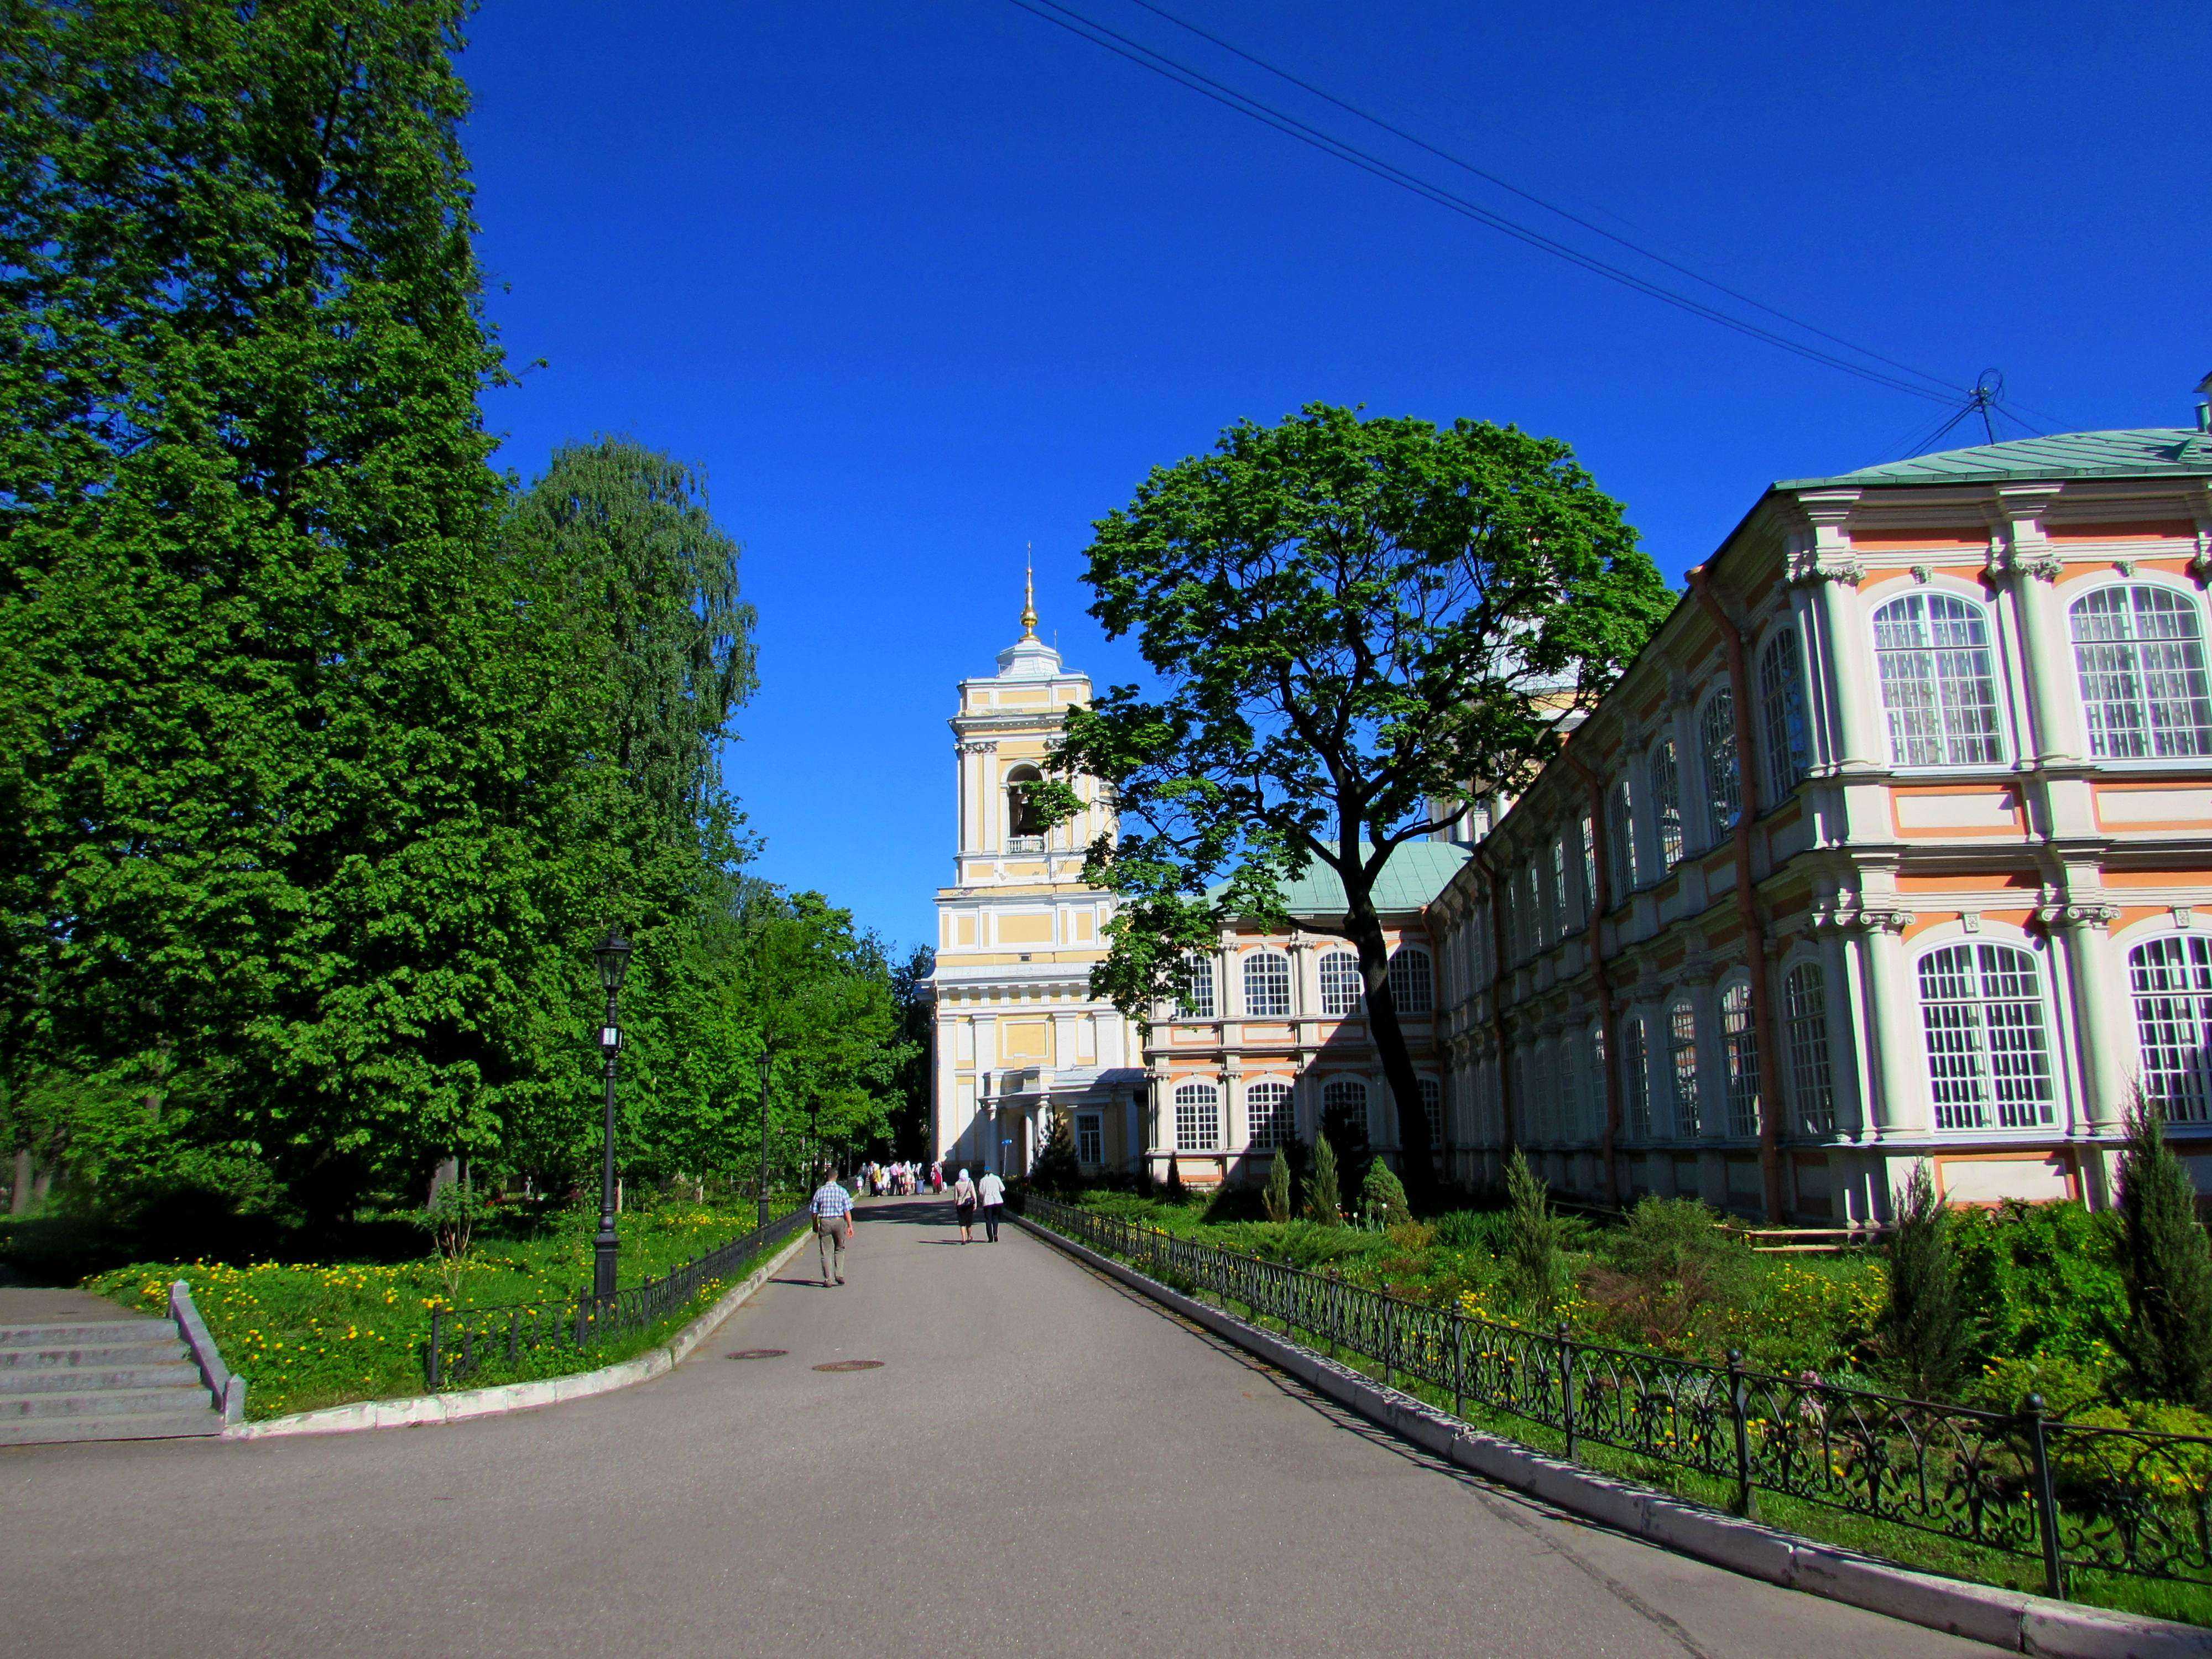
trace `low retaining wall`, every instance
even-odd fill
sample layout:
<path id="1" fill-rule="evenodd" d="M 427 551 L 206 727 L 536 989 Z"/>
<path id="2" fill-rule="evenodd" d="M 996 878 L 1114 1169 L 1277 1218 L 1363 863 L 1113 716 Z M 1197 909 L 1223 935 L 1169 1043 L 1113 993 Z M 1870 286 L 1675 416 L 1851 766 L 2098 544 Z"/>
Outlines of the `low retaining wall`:
<path id="1" fill-rule="evenodd" d="M 1618 1531 L 1770 1583 L 1836 1600 L 1914 1624 L 2050 1659 L 2212 1659 L 2212 1630 L 1929 1575 L 1698 1506 L 1478 1431 L 1443 1412 L 1285 1338 L 1180 1293 L 1129 1267 L 1018 1216 L 1017 1223 L 1051 1245 L 1128 1285 L 1402 1437 L 1468 1470 Z"/>
<path id="2" fill-rule="evenodd" d="M 812 1240 L 811 1231 L 800 1231 L 743 1281 L 665 1343 L 629 1360 L 575 1375 L 412 1397 L 356 1402 L 225 1427 L 224 1439 L 251 1439 L 292 1435 L 333 1433 L 379 1428 L 446 1424 L 538 1407 L 598 1395 L 642 1382 L 666 1373 L 709 1336 L 764 1283 Z"/>

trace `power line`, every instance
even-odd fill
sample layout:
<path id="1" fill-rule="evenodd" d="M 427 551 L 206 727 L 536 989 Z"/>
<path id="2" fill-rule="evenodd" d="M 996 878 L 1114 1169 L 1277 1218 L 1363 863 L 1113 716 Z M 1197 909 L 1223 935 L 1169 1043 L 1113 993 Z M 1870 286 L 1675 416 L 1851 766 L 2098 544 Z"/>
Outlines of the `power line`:
<path id="1" fill-rule="evenodd" d="M 1888 367 L 1926 380 L 1948 397 L 1956 394 L 1948 380 L 1826 331 L 1722 283 L 1521 186 L 1234 44 L 1148 0 L 1130 0 L 1133 4 L 1403 141 L 1541 209 L 1669 270 L 1817 337 Z"/>
<path id="2" fill-rule="evenodd" d="M 1564 243 L 1433 183 L 1120 33 L 1054 0 L 1010 0 L 1025 11 L 1299 141 L 1533 247 L 1684 311 L 1807 359 L 1924 400 L 1951 404 L 1966 394 L 1955 387 L 1936 390 L 1833 355 L 1724 311 Z"/>

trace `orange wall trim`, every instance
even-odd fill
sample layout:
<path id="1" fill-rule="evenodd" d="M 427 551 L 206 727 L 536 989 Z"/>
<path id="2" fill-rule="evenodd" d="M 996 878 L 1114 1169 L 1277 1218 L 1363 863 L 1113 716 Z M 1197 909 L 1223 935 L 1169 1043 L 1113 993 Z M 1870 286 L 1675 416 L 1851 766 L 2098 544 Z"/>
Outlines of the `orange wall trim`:
<path id="1" fill-rule="evenodd" d="M 1853 549 L 1875 550 L 1942 550 L 1965 547 L 1987 547 L 1990 538 L 1988 527 L 1964 526 L 1954 527 L 1873 529 L 1851 531 L 1849 537 Z"/>
<path id="2" fill-rule="evenodd" d="M 2041 878 L 2035 872 L 1965 872 L 1936 875 L 1899 874 L 1896 884 L 1900 891 L 1928 891 L 2040 890 Z"/>
<path id="3" fill-rule="evenodd" d="M 2051 524 L 2045 531 L 2049 540 L 2059 543 L 2078 541 L 2109 542 L 2176 539 L 2193 543 L 2197 529 L 2192 520 L 2097 523 Z"/>

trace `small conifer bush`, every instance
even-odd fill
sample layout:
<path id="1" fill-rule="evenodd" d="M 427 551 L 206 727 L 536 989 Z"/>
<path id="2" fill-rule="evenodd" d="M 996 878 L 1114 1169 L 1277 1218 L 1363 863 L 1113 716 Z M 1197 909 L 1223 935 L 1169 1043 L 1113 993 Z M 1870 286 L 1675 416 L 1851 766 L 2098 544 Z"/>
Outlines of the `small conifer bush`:
<path id="1" fill-rule="evenodd" d="M 1295 1211 L 1291 1160 L 1286 1150 L 1279 1149 L 1273 1157 L 1263 1195 L 1265 1212 L 1271 1222 L 1282 1223 L 1293 1219 Z"/>
<path id="2" fill-rule="evenodd" d="M 1918 1162 L 1899 1198 L 1897 1223 L 1890 1243 L 1888 1298 L 1875 1332 L 1893 1383 L 1913 1397 L 1943 1399 L 1958 1386 L 1970 1350 L 1960 1267 L 1948 1208 L 1936 1194 L 1928 1164 Z"/>
<path id="3" fill-rule="evenodd" d="M 2145 1397 L 2212 1411 L 2212 1255 L 2204 1227 L 2195 1219 L 2195 1184 L 2165 1139 L 2163 1112 L 2138 1091 L 2126 1115 L 2128 1139 L 2118 1169 L 2118 1205 L 2123 1227 L 2116 1254 L 2129 1304 L 2125 1323 L 2112 1334 L 2136 1389 Z"/>
<path id="4" fill-rule="evenodd" d="M 1309 1219 L 1323 1225 L 1334 1226 L 1342 1223 L 1336 1153 L 1325 1133 L 1316 1139 L 1312 1170 L 1307 1182 L 1306 1211 Z"/>
<path id="5" fill-rule="evenodd" d="M 1412 1222 L 1413 1217 L 1403 1184 L 1389 1165 L 1378 1158 L 1372 1163 L 1362 1184 L 1362 1208 L 1364 1218 L 1370 1225 L 1386 1228 Z"/>

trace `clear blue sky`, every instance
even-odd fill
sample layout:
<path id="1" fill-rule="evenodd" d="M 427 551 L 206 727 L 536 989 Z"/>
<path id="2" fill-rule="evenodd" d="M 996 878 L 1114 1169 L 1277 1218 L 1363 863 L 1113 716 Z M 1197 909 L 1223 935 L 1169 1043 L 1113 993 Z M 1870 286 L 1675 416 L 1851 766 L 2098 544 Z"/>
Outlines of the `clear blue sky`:
<path id="1" fill-rule="evenodd" d="M 717 516 L 743 543 L 764 680 L 726 769 L 765 844 L 760 874 L 823 890 L 896 944 L 933 938 L 932 892 L 950 873 L 951 688 L 1015 636 L 1024 544 L 1036 544 L 1039 608 L 1070 660 L 1103 681 L 1133 677 L 1134 654 L 1086 617 L 1078 559 L 1091 520 L 1124 501 L 1148 468 L 1205 448 L 1224 425 L 1325 398 L 1383 413 L 1510 421 L 1569 440 L 1672 578 L 1708 552 L 1769 482 L 1886 459 L 1941 411 L 1697 321 L 1553 261 L 1212 104 L 999 0 L 915 4 L 489 0 L 462 64 L 478 100 L 469 129 L 495 319 L 514 362 L 549 361 L 487 403 L 505 464 L 531 475 L 562 440 L 623 431 L 706 468 Z M 1481 7 L 1401 0 L 1178 0 L 1180 13 L 1534 191 L 1560 198 L 1767 302 L 1962 384 L 2000 365 L 2014 399 L 2080 427 L 2183 425 L 2212 356 L 2212 217 L 2203 201 L 2212 9 L 2201 3 Z M 1124 0 L 1080 0 L 1079 8 L 1212 70 L 1228 62 Z M 1310 115 L 1319 106 L 1244 69 L 1235 78 Z M 1402 160 L 1413 154 L 1332 112 L 1328 125 Z"/>

